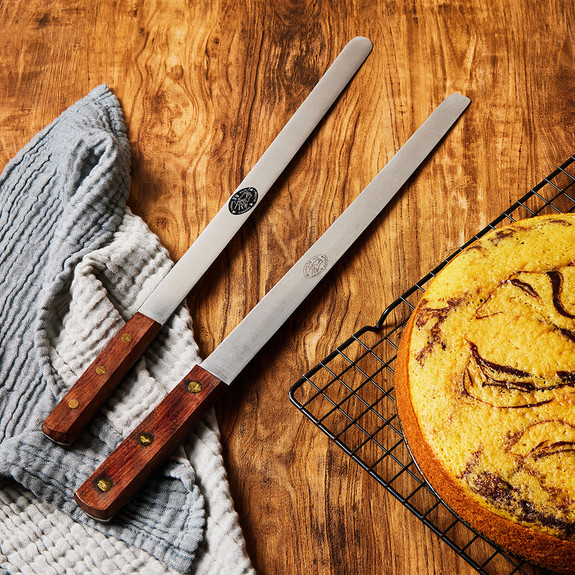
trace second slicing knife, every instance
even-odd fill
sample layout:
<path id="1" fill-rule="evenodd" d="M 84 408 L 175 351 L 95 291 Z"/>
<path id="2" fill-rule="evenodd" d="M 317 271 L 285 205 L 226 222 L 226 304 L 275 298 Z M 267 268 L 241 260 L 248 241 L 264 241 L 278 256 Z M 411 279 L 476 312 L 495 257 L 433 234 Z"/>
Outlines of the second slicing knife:
<path id="1" fill-rule="evenodd" d="M 265 195 L 353 77 L 372 50 L 372 41 L 363 37 L 356 37 L 348 43 L 308 96 L 229 199 L 187 251 L 142 305 L 137 312 L 112 338 L 42 424 L 43 433 L 59 445 L 70 445 L 99 410 L 135 361 L 141 356 L 167 320 L 223 250 Z"/>
<path id="2" fill-rule="evenodd" d="M 76 492 L 75 499 L 83 511 L 95 519 L 106 521 L 112 517 L 153 471 L 163 462 L 190 431 L 198 420 L 278 329 L 393 197 L 444 136 L 470 103 L 469 99 L 459 94 L 453 94 L 441 103 L 425 122 L 345 211 L 228 336 L 200 365 L 196 365 L 191 371 L 113 452 Z"/>

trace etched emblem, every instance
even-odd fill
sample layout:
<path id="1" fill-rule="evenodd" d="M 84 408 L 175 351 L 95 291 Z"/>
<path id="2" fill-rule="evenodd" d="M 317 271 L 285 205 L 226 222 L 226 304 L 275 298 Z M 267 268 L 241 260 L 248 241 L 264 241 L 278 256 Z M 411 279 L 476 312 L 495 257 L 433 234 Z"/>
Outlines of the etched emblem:
<path id="1" fill-rule="evenodd" d="M 322 273 L 327 267 L 328 263 L 328 259 L 326 255 L 320 254 L 313 257 L 308 260 L 304 266 L 303 272 L 305 277 L 311 278 L 316 276 Z"/>
<path id="2" fill-rule="evenodd" d="M 233 194 L 229 201 L 228 207 L 231 214 L 236 215 L 240 215 L 245 213 L 255 206 L 258 198 L 258 194 L 256 189 L 252 187 L 248 187 L 239 190 Z"/>

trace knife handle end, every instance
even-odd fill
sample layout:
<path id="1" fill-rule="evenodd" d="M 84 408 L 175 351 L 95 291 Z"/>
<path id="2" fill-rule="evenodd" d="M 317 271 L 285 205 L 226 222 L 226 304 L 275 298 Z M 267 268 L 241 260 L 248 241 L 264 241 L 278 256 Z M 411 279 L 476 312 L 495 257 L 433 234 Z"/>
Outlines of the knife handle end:
<path id="1" fill-rule="evenodd" d="M 100 466 L 78 489 L 75 494 L 75 500 L 82 510 L 91 517 L 100 521 L 109 521 L 161 463 L 166 460 L 181 441 L 190 433 L 197 422 L 228 386 L 197 364 L 191 371 L 110 455 Z"/>
<path id="2" fill-rule="evenodd" d="M 56 443 L 67 446 L 71 444 L 103 405 L 134 362 L 138 359 L 161 328 L 161 324 L 146 316 L 137 312 L 115 335 L 45 420 L 42 425 L 42 432 Z"/>

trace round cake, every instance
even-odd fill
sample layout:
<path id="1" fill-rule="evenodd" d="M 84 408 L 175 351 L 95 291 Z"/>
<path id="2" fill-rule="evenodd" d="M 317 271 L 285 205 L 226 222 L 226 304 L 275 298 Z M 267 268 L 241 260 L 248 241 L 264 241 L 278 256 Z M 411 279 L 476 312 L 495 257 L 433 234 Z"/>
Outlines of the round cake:
<path id="1" fill-rule="evenodd" d="M 526 560 L 561 573 L 575 573 L 575 214 L 561 214 L 529 218 L 489 232 L 455 257 L 432 281 L 410 318 L 403 333 L 396 364 L 396 394 L 399 415 L 407 441 L 416 462 L 428 481 L 452 509 L 490 540 Z"/>

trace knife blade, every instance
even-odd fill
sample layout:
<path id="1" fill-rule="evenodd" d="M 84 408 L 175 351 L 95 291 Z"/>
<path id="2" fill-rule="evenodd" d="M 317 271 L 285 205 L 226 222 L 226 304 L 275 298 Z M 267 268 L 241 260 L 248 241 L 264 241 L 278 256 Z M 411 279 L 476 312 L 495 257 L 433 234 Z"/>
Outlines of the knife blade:
<path id="1" fill-rule="evenodd" d="M 190 372 L 109 456 L 75 493 L 76 502 L 85 513 L 98 520 L 108 521 L 136 491 L 155 468 L 166 459 L 199 419 L 306 297 L 399 190 L 452 126 L 471 102 L 467 97 L 454 93 L 444 100 L 382 170 L 344 212 L 208 357 L 201 364 L 194 366 Z"/>
<path id="2" fill-rule="evenodd" d="M 356 37 L 347 44 L 327 71 L 228 200 L 187 251 L 145 301 L 134 315 L 112 338 L 41 425 L 43 433 L 56 443 L 67 446 L 72 443 L 110 396 L 128 370 L 147 348 L 167 320 L 188 294 L 248 218 L 347 85 L 370 53 L 373 44 L 366 37 Z"/>

